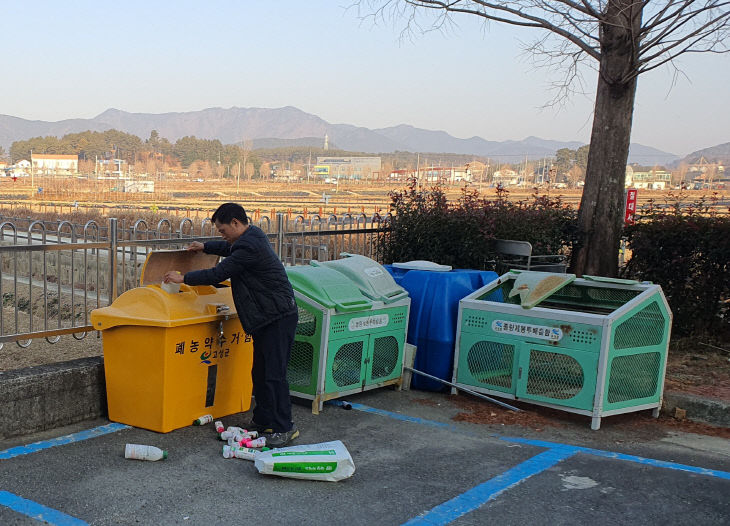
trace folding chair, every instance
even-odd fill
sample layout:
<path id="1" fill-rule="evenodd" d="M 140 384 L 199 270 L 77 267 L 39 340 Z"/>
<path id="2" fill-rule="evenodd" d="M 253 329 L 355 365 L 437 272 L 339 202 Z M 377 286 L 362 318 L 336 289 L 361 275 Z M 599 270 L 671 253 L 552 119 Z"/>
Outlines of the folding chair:
<path id="1" fill-rule="evenodd" d="M 496 270 L 498 274 L 502 274 L 512 269 L 565 273 L 567 269 L 566 259 L 564 255 L 532 255 L 532 244 L 526 241 L 497 239 L 494 241 L 494 249 L 497 255 L 496 262 Z"/>

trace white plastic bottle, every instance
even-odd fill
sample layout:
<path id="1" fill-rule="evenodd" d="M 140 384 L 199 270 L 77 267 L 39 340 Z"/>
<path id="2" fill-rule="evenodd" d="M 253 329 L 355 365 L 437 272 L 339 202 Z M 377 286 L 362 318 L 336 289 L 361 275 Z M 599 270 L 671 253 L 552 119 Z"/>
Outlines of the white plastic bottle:
<path id="1" fill-rule="evenodd" d="M 223 423 L 220 421 L 215 421 L 214 424 L 216 431 L 216 432 L 220 433 L 224 432 L 225 429 Z"/>
<path id="2" fill-rule="evenodd" d="M 134 444 L 126 444 L 125 449 L 125 459 L 133 459 L 151 461 L 155 461 L 165 459 L 168 457 L 168 452 L 154 446 Z"/>
<path id="3" fill-rule="evenodd" d="M 194 426 L 200 426 L 209 423 L 213 422 L 213 416 L 210 414 L 206 414 L 194 420 L 193 423 Z"/>
<path id="4" fill-rule="evenodd" d="M 255 448 L 264 447 L 266 444 L 266 438 L 264 437 L 259 437 L 261 438 L 247 440 L 243 440 L 242 443 L 245 447 L 251 448 Z"/>
<path id="5" fill-rule="evenodd" d="M 255 460 L 255 454 L 262 451 L 267 451 L 270 449 L 264 446 L 260 451 L 256 449 L 243 447 L 233 446 L 229 446 L 225 445 L 223 448 L 223 458 L 236 458 L 250 460 Z"/>
<path id="6" fill-rule="evenodd" d="M 223 458 L 236 458 L 248 460 L 254 460 L 257 450 L 243 447 L 234 447 L 226 445 L 223 448 Z"/>

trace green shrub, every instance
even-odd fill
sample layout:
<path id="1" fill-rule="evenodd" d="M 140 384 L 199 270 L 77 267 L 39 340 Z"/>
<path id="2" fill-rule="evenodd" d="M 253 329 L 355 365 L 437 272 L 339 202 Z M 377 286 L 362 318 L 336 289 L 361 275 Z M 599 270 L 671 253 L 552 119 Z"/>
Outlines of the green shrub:
<path id="1" fill-rule="evenodd" d="M 624 276 L 635 279 L 651 281 L 661 285 L 673 312 L 673 333 L 677 335 L 704 334 L 721 338 L 730 336 L 730 217 L 719 215 L 716 206 L 710 206 L 717 196 L 707 199 L 703 198 L 691 203 L 684 203 L 681 196 L 675 196 L 661 207 L 654 204 L 638 218 L 637 223 L 626 230 L 631 257 L 623 271 Z"/>
<path id="2" fill-rule="evenodd" d="M 574 236 L 576 212 L 558 198 L 534 195 L 527 201 L 509 202 L 506 190 L 498 190 L 496 198 L 491 200 L 482 197 L 476 189 L 463 188 L 459 199 L 453 203 L 448 203 L 444 191 L 439 186 L 427 188 L 419 186 L 412 180 L 405 189 L 390 193 L 394 218 L 389 230 L 379 237 L 379 247 L 383 261 L 387 263 L 415 260 L 428 260 L 458 268 L 483 269 L 487 261 L 493 260 L 495 256 L 490 243 L 493 239 L 513 239 L 530 241 L 535 255 L 565 253 L 569 251 Z"/>

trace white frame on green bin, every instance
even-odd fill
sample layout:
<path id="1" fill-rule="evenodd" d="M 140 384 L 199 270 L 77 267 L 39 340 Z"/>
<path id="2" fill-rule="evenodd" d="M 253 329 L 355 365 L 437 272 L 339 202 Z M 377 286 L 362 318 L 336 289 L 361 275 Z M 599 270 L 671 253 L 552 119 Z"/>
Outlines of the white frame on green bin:
<path id="1" fill-rule="evenodd" d="M 322 313 L 322 323 L 320 340 L 318 361 L 319 369 L 317 372 L 316 389 L 316 395 L 312 395 L 290 389 L 290 395 L 300 398 L 315 400 L 323 391 L 323 375 L 326 368 L 326 363 L 322 365 L 327 353 L 325 345 L 329 333 L 330 319 L 330 315 L 332 310 L 326 307 L 295 290 L 294 289 L 295 298 L 307 304 Z M 321 402 L 318 407 L 321 411 Z"/>
<path id="2" fill-rule="evenodd" d="M 660 286 L 649 282 L 628 284 L 599 281 L 578 278 L 570 283 L 589 287 L 639 291 L 641 293 L 607 315 L 544 308 L 539 306 L 524 310 L 520 305 L 476 299 L 508 280 L 515 278 L 517 274 L 506 273 L 460 300 L 457 321 L 457 332 L 455 341 L 452 383 L 457 387 L 452 387 L 451 394 L 457 394 L 460 387 L 503 398 L 515 400 L 523 400 L 528 403 L 548 407 L 591 417 L 591 429 L 595 430 L 600 429 L 601 417 L 649 409 L 653 409 L 653 416 L 657 418 L 662 405 L 666 368 L 666 355 L 659 376 L 659 401 L 655 402 L 604 411 L 603 409 L 609 354 L 609 346 L 614 322 L 655 294 L 663 304 L 669 316 L 667 344 L 671 335 L 672 314 L 667 301 Z M 537 318 L 600 326 L 602 331 L 594 398 L 592 410 L 577 409 L 547 402 L 530 399 L 519 398 L 514 394 L 458 382 L 458 372 L 462 330 L 462 316 L 465 308 L 513 315 L 521 313 Z M 515 355 L 514 360 L 520 359 Z"/>

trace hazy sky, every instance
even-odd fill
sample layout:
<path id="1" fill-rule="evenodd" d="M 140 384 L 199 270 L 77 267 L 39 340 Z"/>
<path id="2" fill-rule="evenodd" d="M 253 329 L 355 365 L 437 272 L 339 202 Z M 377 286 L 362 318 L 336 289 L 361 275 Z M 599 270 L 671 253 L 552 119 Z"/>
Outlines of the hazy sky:
<path id="1" fill-rule="evenodd" d="M 0 114 L 50 121 L 72 118 L 90 118 L 111 107 L 130 112 L 164 113 L 198 110 L 210 107 L 296 107 L 328 121 L 375 128 L 404 124 L 432 130 L 443 130 L 461 139 L 477 135 L 488 140 L 519 140 L 531 135 L 547 139 L 589 141 L 596 74 L 588 72 L 585 96 L 576 96 L 560 109 L 542 108 L 553 97 L 547 86 L 554 77 L 522 54 L 522 42 L 529 42 L 540 33 L 494 24 L 485 29 L 475 17 L 457 17 L 458 26 L 447 33 L 437 31 L 403 40 L 400 36 L 404 21 L 362 22 L 355 9 L 345 9 L 351 0 L 187 1 L 71 1 L 0 0 L 0 53 L 3 75 L 0 85 Z M 679 63 L 686 75 L 672 85 L 672 71 L 659 70 L 640 77 L 632 141 L 680 155 L 730 141 L 730 55 L 689 55 Z"/>

